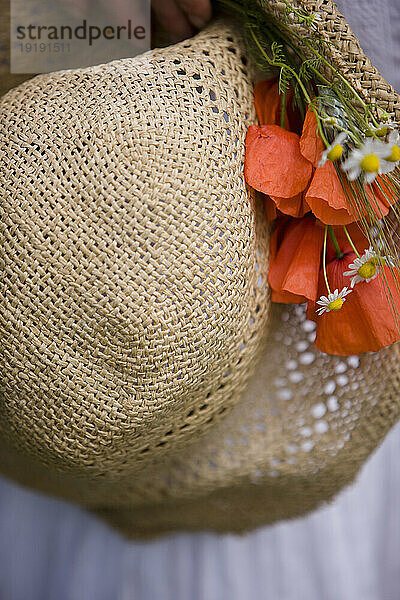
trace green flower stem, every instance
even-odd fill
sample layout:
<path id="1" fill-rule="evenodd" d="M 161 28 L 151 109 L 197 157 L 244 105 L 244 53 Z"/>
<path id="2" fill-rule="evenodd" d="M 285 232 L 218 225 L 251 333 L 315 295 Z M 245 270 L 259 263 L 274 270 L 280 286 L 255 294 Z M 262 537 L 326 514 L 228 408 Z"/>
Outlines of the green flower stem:
<path id="1" fill-rule="evenodd" d="M 280 115 L 280 125 L 283 129 L 285 127 L 286 107 L 286 89 L 282 91 L 281 98 L 280 97 L 281 102 Z"/>
<path id="2" fill-rule="evenodd" d="M 323 270 L 324 278 L 328 294 L 331 294 L 331 290 L 329 284 L 327 276 L 326 267 L 326 262 L 327 244 L 327 240 L 328 226 L 325 226 L 324 238 L 323 249 Z"/>
<path id="3" fill-rule="evenodd" d="M 318 59 L 322 61 L 350 92 L 364 110 L 363 118 L 360 113 L 351 101 L 343 95 L 334 82 L 330 82 L 323 74 L 311 65 L 309 67 L 319 81 L 334 91 L 343 105 L 352 113 L 356 120 L 361 122 L 365 128 L 369 126 L 369 120 L 377 126 L 380 126 L 370 108 L 342 74 L 334 68 L 330 62 L 316 49 L 310 41 L 301 36 L 292 29 L 282 20 L 277 27 L 271 18 L 265 25 L 265 31 L 268 30 L 272 33 L 285 44 L 290 47 L 303 63 L 307 60 L 301 49 L 291 42 L 291 37 L 293 37 L 306 46 Z M 259 49 L 270 66 L 281 68 L 287 68 L 299 84 L 309 104 L 310 95 L 306 90 L 304 83 L 300 79 L 296 72 L 287 63 L 274 63 L 266 54 L 252 30 L 251 34 Z M 248 14 L 247 7 L 240 3 L 233 0 L 219 0 L 219 3 L 232 9 L 246 17 Z M 299 20 L 309 26 L 313 19 L 313 15 L 308 15 L 290 6 L 287 0 L 283 0 L 289 11 L 297 16 Z M 355 134 L 351 136 L 357 143 L 361 143 L 361 138 Z M 286 31 L 287 36 L 284 40 L 282 36 L 282 30 Z"/>
<path id="4" fill-rule="evenodd" d="M 295 70 L 285 63 L 272 61 L 265 51 L 262 47 L 258 39 L 253 30 L 249 30 L 254 41 L 262 54 L 270 66 L 277 67 L 283 69 L 287 69 L 296 80 L 303 93 L 304 96 L 308 104 L 311 104 L 311 99 L 303 83 L 300 78 L 295 71 Z"/>
<path id="5" fill-rule="evenodd" d="M 336 75 L 349 90 L 354 96 L 357 100 L 374 122 L 375 125 L 379 125 L 371 112 L 369 107 L 362 99 L 352 86 L 340 72 L 336 70 L 328 60 L 314 48 L 312 44 L 306 39 L 298 34 L 293 30 L 283 23 L 282 22 L 282 27 L 291 35 L 295 37 L 302 43 L 316 56 L 326 65 L 330 68 L 332 72 Z M 293 12 L 299 16 L 297 11 L 291 7 L 287 0 L 283 0 L 286 6 Z M 304 20 L 304 16 L 300 15 L 302 16 Z"/>
<path id="6" fill-rule="evenodd" d="M 359 259 L 360 257 L 360 255 L 351 238 L 346 227 L 347 226 L 343 226 L 343 229 L 348 240 L 353 250 L 357 256 Z"/>
<path id="7" fill-rule="evenodd" d="M 326 137 L 323 130 L 320 117 L 317 111 L 313 105 L 309 108 L 313 111 L 317 121 L 317 126 L 319 134 L 323 141 L 327 149 L 328 145 L 329 147 L 329 142 Z"/>
<path id="8" fill-rule="evenodd" d="M 319 81 L 334 91 L 343 105 L 354 115 L 357 120 L 361 120 L 363 126 L 368 127 L 369 123 L 367 117 L 362 118 L 360 114 L 349 100 L 343 95 L 339 89 L 335 86 L 319 71 L 311 65 L 309 65 L 310 70 L 315 74 Z M 303 63 L 307 60 L 303 53 L 292 43 L 289 38 L 285 40 L 281 37 L 281 32 L 271 21 L 268 26 L 279 40 L 280 39 L 292 49 L 299 57 Z M 362 139 L 360 135 L 357 135 L 357 131 L 347 131 L 346 131 L 356 144 L 362 143 Z M 287 28 L 288 32 L 292 31 L 288 28 Z M 369 112 L 367 106 L 365 105 L 367 111 Z M 297 39 L 301 39 L 299 35 Z M 336 71 L 332 67 L 332 70 Z"/>
<path id="9" fill-rule="evenodd" d="M 341 250 L 335 235 L 333 229 L 332 225 L 328 225 L 327 228 L 330 237 L 336 253 L 336 257 L 339 259 L 343 258 L 344 254 Z"/>

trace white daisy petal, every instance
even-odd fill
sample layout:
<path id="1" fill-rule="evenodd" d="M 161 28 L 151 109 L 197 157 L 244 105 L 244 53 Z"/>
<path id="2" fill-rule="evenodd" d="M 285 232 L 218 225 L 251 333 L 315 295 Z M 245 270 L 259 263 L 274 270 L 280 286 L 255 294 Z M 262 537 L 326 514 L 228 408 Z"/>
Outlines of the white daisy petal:
<path id="1" fill-rule="evenodd" d="M 361 173 L 361 169 L 357 167 L 352 169 L 351 169 L 348 174 L 348 177 L 350 181 L 353 181 L 358 178 Z"/>
<path id="2" fill-rule="evenodd" d="M 344 276 L 351 277 L 351 282 L 350 284 L 352 288 L 358 283 L 364 282 L 368 283 L 377 277 L 383 264 L 392 260 L 391 257 L 379 256 L 372 247 L 369 247 L 360 258 L 354 259 L 354 262 L 348 265 L 348 270 L 344 272 Z"/>
<path id="3" fill-rule="evenodd" d="M 324 296 L 321 296 L 317 303 L 323 305 L 316 309 L 316 313 L 320 316 L 326 312 L 336 311 L 340 310 L 345 300 L 347 295 L 353 291 L 345 286 L 340 292 L 337 288 L 333 293 L 329 293 L 328 297 Z M 341 302 L 337 303 L 339 299 Z"/>
<path id="4" fill-rule="evenodd" d="M 396 167 L 398 163 L 394 162 L 391 162 L 384 160 L 381 161 L 380 173 L 382 174 L 386 174 L 394 170 Z"/>
<path id="5" fill-rule="evenodd" d="M 364 175 L 364 180 L 367 184 L 371 184 L 375 179 L 378 173 L 376 172 L 366 172 Z"/>
<path id="6" fill-rule="evenodd" d="M 354 148 L 342 165 L 342 169 L 346 172 L 349 180 L 353 181 L 363 174 L 365 184 L 372 184 L 377 175 L 384 174 L 391 172 L 399 162 L 394 160 L 387 160 L 391 155 L 394 147 L 399 138 L 399 131 L 393 131 L 389 134 L 390 142 L 386 142 L 375 138 L 367 138 L 360 148 Z M 380 126 L 382 129 L 386 124 Z"/>

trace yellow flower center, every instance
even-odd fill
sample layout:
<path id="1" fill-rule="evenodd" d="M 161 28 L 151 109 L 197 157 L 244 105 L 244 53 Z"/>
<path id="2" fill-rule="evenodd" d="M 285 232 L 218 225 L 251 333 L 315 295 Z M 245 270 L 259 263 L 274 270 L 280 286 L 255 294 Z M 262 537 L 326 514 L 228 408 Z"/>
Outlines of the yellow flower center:
<path id="1" fill-rule="evenodd" d="M 375 263 L 374 265 L 372 261 L 369 261 L 365 263 L 358 269 L 358 272 L 359 276 L 363 278 L 368 279 L 374 276 L 376 272 L 376 268 Z"/>
<path id="2" fill-rule="evenodd" d="M 375 131 L 375 134 L 379 137 L 383 137 L 387 134 L 388 130 L 388 127 L 386 126 L 384 126 L 379 129 Z"/>
<path id="3" fill-rule="evenodd" d="M 386 160 L 392 162 L 396 162 L 400 160 L 400 149 L 398 145 L 394 145 L 392 148 L 391 154 L 387 157 L 386 156 Z"/>
<path id="4" fill-rule="evenodd" d="M 379 157 L 374 154 L 367 154 L 361 161 L 360 165 L 363 170 L 370 173 L 374 173 L 378 172 L 380 164 Z"/>
<path id="5" fill-rule="evenodd" d="M 337 299 L 333 301 L 328 304 L 328 309 L 331 311 L 337 311 L 341 309 L 344 303 L 344 300 L 341 298 L 337 298 Z"/>
<path id="6" fill-rule="evenodd" d="M 388 127 L 386 126 L 382 126 L 382 127 L 376 130 L 372 131 L 373 130 L 368 130 L 366 131 L 366 135 L 367 137 L 371 137 L 374 134 L 379 137 L 383 137 L 387 134 L 388 130 Z"/>
<path id="7" fill-rule="evenodd" d="M 339 159 L 342 155 L 344 151 L 344 149 L 342 145 L 338 144 L 334 145 L 327 154 L 327 158 L 332 162 Z"/>

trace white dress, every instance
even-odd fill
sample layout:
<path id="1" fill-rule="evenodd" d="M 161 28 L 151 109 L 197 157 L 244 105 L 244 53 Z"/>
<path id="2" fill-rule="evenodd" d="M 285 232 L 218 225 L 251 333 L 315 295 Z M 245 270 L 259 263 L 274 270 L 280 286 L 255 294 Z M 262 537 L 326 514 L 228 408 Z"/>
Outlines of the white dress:
<path id="1" fill-rule="evenodd" d="M 0 600 L 400 600 L 400 427 L 399 423 L 365 466 L 355 485 L 341 493 L 332 504 L 303 519 L 279 524 L 239 537 L 230 535 L 188 534 L 168 536 L 157 541 L 136 543 L 126 541 L 94 517 L 79 508 L 25 490 L 5 480 L 0 480 Z M 338 5 L 349 21 L 366 52 L 382 73 L 394 86 L 400 87 L 400 34 L 400 0 L 339 0 Z"/>

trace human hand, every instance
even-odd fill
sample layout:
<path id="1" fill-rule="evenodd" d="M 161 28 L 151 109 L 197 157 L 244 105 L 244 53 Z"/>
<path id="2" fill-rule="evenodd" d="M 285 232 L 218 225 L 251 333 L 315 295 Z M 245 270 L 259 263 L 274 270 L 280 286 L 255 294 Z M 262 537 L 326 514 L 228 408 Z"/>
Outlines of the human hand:
<path id="1" fill-rule="evenodd" d="M 152 11 L 158 23 L 168 34 L 172 42 L 176 42 L 192 36 L 196 30 L 200 29 L 210 20 L 212 13 L 210 0 L 152 0 Z"/>

